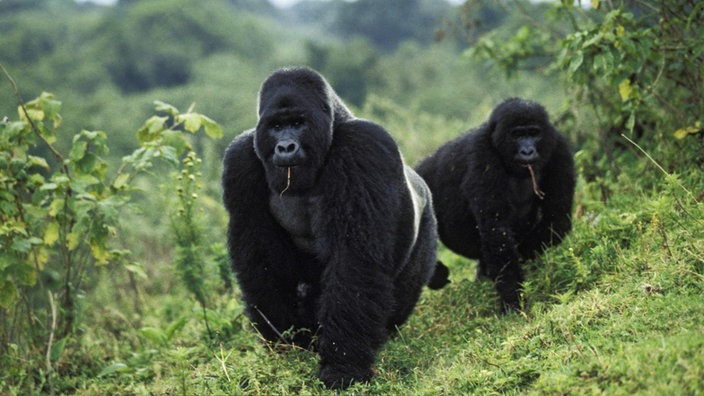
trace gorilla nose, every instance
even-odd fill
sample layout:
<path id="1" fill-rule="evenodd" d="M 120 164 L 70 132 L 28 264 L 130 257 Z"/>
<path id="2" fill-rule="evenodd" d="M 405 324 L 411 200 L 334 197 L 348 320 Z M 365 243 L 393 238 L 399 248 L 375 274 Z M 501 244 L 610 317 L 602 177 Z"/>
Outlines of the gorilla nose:
<path id="1" fill-rule="evenodd" d="M 525 162 L 531 162 L 535 161 L 538 157 L 537 151 L 535 149 L 531 148 L 524 148 L 520 150 L 519 149 L 518 158 L 519 160 Z"/>
<path id="2" fill-rule="evenodd" d="M 295 153 L 298 149 L 298 145 L 295 141 L 291 140 L 285 140 L 277 143 L 276 148 L 276 153 L 279 154 L 288 154 Z"/>
<path id="3" fill-rule="evenodd" d="M 278 142 L 275 147 L 274 156 L 274 164 L 278 166 L 290 166 L 295 165 L 296 160 L 302 156 L 300 146 L 295 140 L 286 139 Z"/>

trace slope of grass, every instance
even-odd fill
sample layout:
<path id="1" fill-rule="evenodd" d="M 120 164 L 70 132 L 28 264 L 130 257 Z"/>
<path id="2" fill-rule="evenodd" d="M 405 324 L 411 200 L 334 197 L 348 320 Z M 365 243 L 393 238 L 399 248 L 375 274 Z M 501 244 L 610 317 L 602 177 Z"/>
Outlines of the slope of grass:
<path id="1" fill-rule="evenodd" d="M 645 157 L 624 152 L 608 167 L 619 175 L 579 180 L 573 230 L 563 244 L 547 251 L 542 257 L 528 264 L 524 294 L 526 305 L 523 313 L 498 316 L 496 295 L 491 284 L 474 280 L 475 263 L 441 248 L 440 259 L 450 266 L 452 283 L 440 291 L 425 290 L 414 314 L 378 355 L 375 378 L 368 384 L 357 384 L 344 393 L 388 395 L 523 394 L 548 395 L 577 394 L 704 394 L 704 238 L 704 205 L 695 198 L 704 191 L 704 176 L 696 163 L 690 163 L 681 175 L 665 175 Z M 330 394 L 316 378 L 318 358 L 314 352 L 288 347 L 271 348 L 261 344 L 249 322 L 243 317 L 237 289 L 219 291 L 208 312 L 208 323 L 213 335 L 209 339 L 200 308 L 174 276 L 172 263 L 147 263 L 148 279 L 129 279 L 122 270 L 103 268 L 95 277 L 96 288 L 85 299 L 86 319 L 76 340 L 69 340 L 55 367 L 54 387 L 59 393 L 92 394 L 178 394 L 307 395 Z M 36 356 L 5 358 L 0 384 L 3 395 L 48 390 L 41 373 L 22 371 L 25 361 L 44 358 L 45 351 L 37 351 Z M 579 167 L 584 174 L 584 153 L 577 153 Z"/>

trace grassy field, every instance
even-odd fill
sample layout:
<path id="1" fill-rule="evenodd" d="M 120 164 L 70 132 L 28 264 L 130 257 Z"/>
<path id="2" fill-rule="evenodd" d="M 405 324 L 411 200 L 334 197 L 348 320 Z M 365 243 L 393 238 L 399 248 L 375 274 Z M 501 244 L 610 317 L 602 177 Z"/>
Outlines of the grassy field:
<path id="1" fill-rule="evenodd" d="M 498 316 L 498 300 L 492 284 L 474 280 L 475 263 L 440 248 L 439 257 L 451 270 L 451 283 L 440 291 L 425 290 L 412 317 L 379 353 L 372 382 L 352 386 L 345 394 L 402 395 L 526 394 L 544 395 L 621 394 L 704 395 L 704 203 L 704 175 L 701 171 L 701 142 L 693 138 L 681 142 L 665 137 L 653 146 L 655 160 L 627 141 L 610 160 L 589 143 L 574 154 L 579 175 L 575 201 L 573 230 L 563 243 L 527 265 L 523 312 Z M 80 296 L 81 320 L 74 337 L 62 340 L 59 347 L 37 349 L 30 356 L 10 349 L 0 374 L 0 396 L 36 393 L 150 395 L 303 395 L 332 394 L 317 380 L 318 358 L 315 353 L 297 348 L 263 345 L 243 313 L 237 288 L 213 283 L 206 314 L 179 279 L 171 251 L 154 249 L 163 233 L 126 215 L 127 228 L 141 239 L 129 243 L 144 246 L 136 251 L 144 264 L 143 271 L 126 272 L 121 266 L 98 267 L 88 275 L 90 288 Z M 463 123 L 421 113 L 416 120 L 409 112 L 381 101 L 366 110 L 392 131 L 408 131 L 409 136 L 395 135 L 408 161 L 412 164 L 435 146 L 463 130 Z M 225 216 L 214 191 L 200 200 L 207 213 L 209 234 L 225 240 Z M 445 130 L 447 135 L 422 135 L 432 130 Z"/>
<path id="2" fill-rule="evenodd" d="M 526 305 L 524 313 L 499 316 L 496 296 L 491 284 L 474 280 L 475 263 L 441 248 L 440 257 L 451 269 L 451 284 L 439 291 L 425 290 L 413 316 L 379 354 L 373 381 L 351 387 L 346 394 L 450 395 L 459 394 L 675 394 L 698 395 L 704 392 L 704 209 L 695 196 L 704 190 L 704 178 L 698 168 L 677 176 L 663 174 L 658 166 L 633 149 L 620 155 L 610 169 L 620 169 L 619 175 L 589 181 L 579 178 L 573 231 L 563 244 L 530 263 L 524 290 Z M 169 262 L 153 266 L 147 279 L 134 288 L 121 271 L 102 269 L 85 310 L 87 318 L 78 341 L 70 341 L 55 368 L 54 386 L 63 392 L 81 394 L 237 394 L 250 395 L 329 394 L 316 379 L 317 356 L 310 351 L 283 347 L 272 349 L 261 344 L 249 322 L 243 316 L 236 289 L 222 292 L 208 311 L 209 337 L 199 307 L 175 278 Z M 13 395 L 34 381 L 32 374 L 18 372 L 13 385 L 2 392 Z M 577 161 L 581 173 L 585 173 L 586 153 L 578 152 Z M 47 384 L 35 383 L 33 389 L 38 389 Z"/>

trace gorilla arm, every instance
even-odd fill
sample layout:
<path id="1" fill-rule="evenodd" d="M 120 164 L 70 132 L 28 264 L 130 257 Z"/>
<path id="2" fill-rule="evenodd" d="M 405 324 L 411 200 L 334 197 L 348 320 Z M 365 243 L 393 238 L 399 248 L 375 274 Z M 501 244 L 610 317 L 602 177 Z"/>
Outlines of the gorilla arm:
<path id="1" fill-rule="evenodd" d="M 229 229 L 230 257 L 246 303 L 247 314 L 263 337 L 270 341 L 281 340 L 281 333 L 294 326 L 315 329 L 312 318 L 297 317 L 295 282 L 289 281 L 298 276 L 295 271 L 306 258 L 295 247 L 283 229 L 275 220 L 269 211 L 269 192 L 263 168 L 253 149 L 253 131 L 247 131 L 234 140 L 227 149 L 224 160 L 223 184 L 225 205 L 230 215 Z M 309 340 L 307 338 L 292 341 L 308 346 Z M 261 290 L 271 290 L 271 293 L 261 293 Z"/>
<path id="2" fill-rule="evenodd" d="M 477 198 L 470 203 L 470 208 L 476 221 L 481 243 L 479 263 L 479 272 L 493 280 L 502 304 L 501 311 L 520 308 L 519 297 L 519 286 L 523 279 L 517 242 L 512 225 L 513 220 L 512 215 L 514 211 L 511 206 L 507 192 L 508 176 L 497 156 L 487 155 L 486 159 L 475 166 L 483 168 L 475 168 L 466 174 L 460 187 L 465 196 Z"/>
<path id="3" fill-rule="evenodd" d="M 397 225 L 400 220 L 404 194 L 408 194 L 402 162 L 395 144 L 382 128 L 360 120 L 343 124 L 337 128 L 328 159 L 320 179 L 321 206 L 316 212 L 319 216 L 313 220 L 321 259 L 326 267 L 323 276 L 319 313 L 321 332 L 319 339 L 319 351 L 321 358 L 320 378 L 330 387 L 344 386 L 352 381 L 364 381 L 370 378 L 375 354 L 387 337 L 386 327 L 394 308 L 394 272 L 400 264 L 395 250 L 399 239 Z M 409 234 L 414 231 L 408 227 Z"/>

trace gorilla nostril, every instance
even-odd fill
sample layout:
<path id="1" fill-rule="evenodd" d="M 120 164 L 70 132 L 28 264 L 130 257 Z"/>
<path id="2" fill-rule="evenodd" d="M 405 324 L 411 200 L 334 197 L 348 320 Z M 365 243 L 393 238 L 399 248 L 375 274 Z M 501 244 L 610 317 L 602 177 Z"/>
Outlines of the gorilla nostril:
<path id="1" fill-rule="evenodd" d="M 298 146 L 295 142 L 289 142 L 291 141 L 287 142 L 283 142 L 279 143 L 276 145 L 276 149 L 277 153 L 282 154 L 289 154 L 294 152 L 297 150 Z"/>

